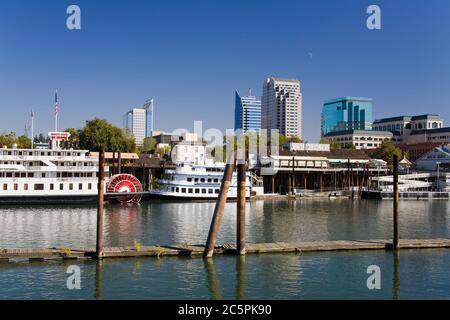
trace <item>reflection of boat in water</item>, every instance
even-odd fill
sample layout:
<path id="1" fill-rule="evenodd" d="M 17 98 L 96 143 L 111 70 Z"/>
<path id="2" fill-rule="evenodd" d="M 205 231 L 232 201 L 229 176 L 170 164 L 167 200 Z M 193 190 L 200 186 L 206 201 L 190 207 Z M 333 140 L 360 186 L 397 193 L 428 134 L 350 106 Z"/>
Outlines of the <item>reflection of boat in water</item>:
<path id="1" fill-rule="evenodd" d="M 159 180 L 160 188 L 148 191 L 151 198 L 188 200 L 205 200 L 216 199 L 219 194 L 225 167 L 225 163 L 215 163 L 199 165 L 195 165 L 188 163 L 179 163 L 174 170 L 166 170 L 164 179 Z M 237 174 L 233 173 L 232 181 L 228 193 L 228 198 L 233 199 L 237 198 Z M 257 183 L 258 179 L 254 174 L 247 172 L 246 181 L 246 197 L 250 197 L 252 182 Z"/>

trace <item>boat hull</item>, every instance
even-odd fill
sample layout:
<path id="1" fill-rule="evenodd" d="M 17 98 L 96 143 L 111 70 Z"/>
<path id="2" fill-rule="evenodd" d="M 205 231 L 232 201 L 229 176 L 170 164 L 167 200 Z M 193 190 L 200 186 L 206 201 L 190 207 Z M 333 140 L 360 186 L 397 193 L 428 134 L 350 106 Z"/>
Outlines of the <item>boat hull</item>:
<path id="1" fill-rule="evenodd" d="M 58 204 L 95 204 L 97 201 L 97 195 L 48 195 L 46 196 L 6 196 L 0 197 L 0 205 L 35 205 Z"/>

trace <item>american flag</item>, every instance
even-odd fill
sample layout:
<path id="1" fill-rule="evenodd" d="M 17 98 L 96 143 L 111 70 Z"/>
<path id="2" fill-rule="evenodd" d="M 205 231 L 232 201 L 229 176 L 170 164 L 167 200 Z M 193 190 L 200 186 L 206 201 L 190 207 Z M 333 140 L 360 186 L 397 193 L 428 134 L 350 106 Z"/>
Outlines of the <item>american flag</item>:
<path id="1" fill-rule="evenodd" d="M 55 104 L 54 109 L 55 107 L 54 113 L 55 111 L 55 115 L 56 117 L 59 113 L 60 108 L 57 94 L 57 90 L 55 93 Z"/>
<path id="2" fill-rule="evenodd" d="M 34 118 L 35 114 L 33 110 L 31 110 L 31 118 Z"/>

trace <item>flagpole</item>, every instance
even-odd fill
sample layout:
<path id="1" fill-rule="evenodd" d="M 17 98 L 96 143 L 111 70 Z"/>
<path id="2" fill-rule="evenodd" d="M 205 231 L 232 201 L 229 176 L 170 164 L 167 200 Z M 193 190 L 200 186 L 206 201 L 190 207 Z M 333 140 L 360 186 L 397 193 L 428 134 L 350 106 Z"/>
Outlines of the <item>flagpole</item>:
<path id="1" fill-rule="evenodd" d="M 54 104 L 55 111 L 54 109 L 55 115 L 55 132 L 59 131 L 57 129 L 58 116 L 59 110 L 59 103 L 57 93 L 57 89 L 55 92 L 55 106 Z"/>
<path id="2" fill-rule="evenodd" d="M 34 149 L 34 113 L 32 110 L 31 115 L 31 149 Z"/>

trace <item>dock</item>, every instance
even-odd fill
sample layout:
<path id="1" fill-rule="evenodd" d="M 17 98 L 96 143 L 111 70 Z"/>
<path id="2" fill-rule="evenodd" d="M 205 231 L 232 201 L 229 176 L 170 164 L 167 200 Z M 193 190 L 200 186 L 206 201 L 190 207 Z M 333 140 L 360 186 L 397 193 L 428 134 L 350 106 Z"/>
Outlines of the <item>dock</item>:
<path id="1" fill-rule="evenodd" d="M 289 242 L 261 243 L 246 243 L 246 254 L 285 253 L 319 252 L 334 251 L 375 250 L 388 250 L 393 248 L 392 240 L 337 240 L 331 241 Z M 28 261 L 30 262 L 39 261 L 88 259 L 95 258 L 96 251 L 94 246 L 89 248 L 0 248 L 0 262 L 5 262 Z M 104 247 L 103 254 L 103 258 L 159 257 L 180 256 L 201 257 L 205 249 L 204 245 L 195 245 L 183 244 L 181 245 L 157 246 Z M 413 249 L 450 248 L 450 239 L 404 239 L 399 241 L 399 249 Z M 214 250 L 214 254 L 221 255 L 235 255 L 237 251 L 236 244 L 225 243 L 222 245 L 216 246 Z"/>

